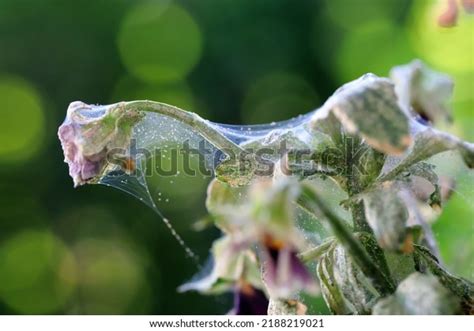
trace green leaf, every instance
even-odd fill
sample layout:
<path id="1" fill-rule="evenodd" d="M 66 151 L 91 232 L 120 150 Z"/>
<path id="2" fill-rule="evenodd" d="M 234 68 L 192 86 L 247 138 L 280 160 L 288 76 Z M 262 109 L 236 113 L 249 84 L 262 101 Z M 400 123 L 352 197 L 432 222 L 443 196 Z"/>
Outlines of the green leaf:
<path id="1" fill-rule="evenodd" d="M 358 148 L 357 152 L 354 153 L 356 157 L 354 166 L 353 175 L 357 177 L 360 184 L 363 188 L 370 186 L 379 175 L 383 167 L 385 161 L 386 155 L 376 150 L 365 144 L 361 144 Z"/>
<path id="2" fill-rule="evenodd" d="M 216 215 L 221 213 L 222 210 L 230 206 L 234 206 L 239 204 L 239 200 L 238 198 L 237 191 L 225 183 L 219 181 L 214 178 L 210 183 L 207 190 L 207 195 L 206 204 L 207 210 L 211 213 Z"/>
<path id="3" fill-rule="evenodd" d="M 309 125 L 310 129 L 316 134 L 322 134 L 326 136 L 326 140 L 329 139 L 333 142 L 334 145 L 340 145 L 342 142 L 342 126 L 340 122 L 335 115 L 330 112 L 323 117 L 320 115 L 316 115 L 310 123 Z M 319 113 L 323 110 L 318 110 Z"/>
<path id="4" fill-rule="evenodd" d="M 270 178 L 281 169 L 279 167 L 288 165 L 279 163 L 280 160 L 292 151 L 298 152 L 300 156 L 307 156 L 311 155 L 311 150 L 309 145 L 305 142 L 292 130 L 274 129 L 262 138 L 252 140 L 242 145 L 242 151 L 235 155 L 230 156 L 216 167 L 215 173 L 217 178 L 233 187 L 237 187 L 249 185 L 252 181 L 264 178 Z M 324 137 L 312 137 L 314 145 L 323 144 Z M 290 176 L 290 169 L 287 173 L 283 176 Z"/>
<path id="5" fill-rule="evenodd" d="M 420 124 L 415 121 L 412 121 L 412 125 L 414 133 L 414 143 L 393 168 L 384 174 L 378 181 L 391 180 L 413 165 L 419 162 L 427 159 L 432 156 L 446 151 L 453 150 L 459 151 L 466 165 L 470 168 L 474 168 L 474 144 L 460 140 L 460 139 L 452 135 Z"/>
<path id="6" fill-rule="evenodd" d="M 346 301 L 342 294 L 338 284 L 335 281 L 333 269 L 333 263 L 330 258 L 324 254 L 318 263 L 317 268 L 317 274 L 320 282 L 320 286 L 323 297 L 330 310 L 334 314 L 349 314 L 353 312 Z"/>
<path id="7" fill-rule="evenodd" d="M 407 232 L 406 226 L 408 218 L 408 212 L 404 201 L 400 195 L 399 188 L 394 182 L 385 182 L 384 185 L 366 193 L 363 197 L 366 219 L 373 231 L 379 245 L 383 248 L 392 251 L 402 251 L 405 243 Z"/>
<path id="8" fill-rule="evenodd" d="M 325 241 L 321 244 L 317 246 L 299 254 L 299 258 L 304 262 L 308 262 L 310 261 L 319 259 L 322 255 L 326 253 L 329 248 L 335 244 L 335 239 L 333 238 L 329 238 L 329 239 Z"/>
<path id="9" fill-rule="evenodd" d="M 378 246 L 368 242 L 366 236 L 361 233 L 356 233 L 357 237 L 348 229 L 344 221 L 331 210 L 326 205 L 314 191 L 314 189 L 307 185 L 303 185 L 302 188 L 303 193 L 298 202 L 303 207 L 317 215 L 322 215 L 330 226 L 334 234 L 348 251 L 358 266 L 368 278 L 369 276 L 378 292 L 383 294 L 390 293 L 395 289 L 383 261 L 380 257 L 381 250 Z"/>
<path id="10" fill-rule="evenodd" d="M 459 302 L 451 292 L 441 285 L 437 278 L 432 275 L 423 274 L 416 272 L 405 279 L 398 287 L 396 291 L 393 295 L 379 300 L 373 308 L 372 313 L 376 315 L 430 315 L 453 314 L 457 312 L 459 306 Z"/>
<path id="11" fill-rule="evenodd" d="M 353 261 L 342 245 L 334 244 L 321 258 L 317 267 L 317 272 L 321 288 L 324 298 L 330 309 L 335 314 L 365 314 L 369 313 L 372 306 L 379 295 L 372 285 L 370 281 Z"/>
<path id="12" fill-rule="evenodd" d="M 247 154 L 241 153 L 239 157 L 235 158 L 228 158 L 220 163 L 215 170 L 215 175 L 218 180 L 224 182 L 233 187 L 237 187 L 244 186 L 248 185 L 255 177 L 255 173 L 256 169 L 254 157 L 252 154 Z"/>
<path id="13" fill-rule="evenodd" d="M 210 183 L 207 190 L 206 207 L 214 220 L 216 225 L 223 231 L 227 233 L 232 233 L 233 229 L 229 215 L 235 214 L 236 210 L 242 203 L 239 198 L 240 188 L 234 188 L 223 182 L 218 181 L 217 179 L 213 179 Z"/>
<path id="14" fill-rule="evenodd" d="M 332 114 L 338 119 L 346 131 L 352 134 L 359 134 L 370 145 L 376 149 L 387 154 L 400 154 L 407 149 L 411 142 L 409 131 L 408 118 L 399 107 L 392 82 L 387 79 L 378 77 L 372 74 L 368 74 L 341 87 L 331 96 L 320 110 L 315 113 L 311 124 L 314 129 L 324 125 L 328 120 L 323 121 Z"/>
<path id="15" fill-rule="evenodd" d="M 449 76 L 445 74 L 431 70 L 420 60 L 415 60 L 408 64 L 395 67 L 390 71 L 390 77 L 395 83 L 395 89 L 403 109 L 408 111 L 411 109 L 422 117 L 429 120 L 434 123 L 444 121 L 451 121 L 451 110 L 447 103 L 452 96 L 453 88 L 453 82 Z"/>
<path id="16" fill-rule="evenodd" d="M 261 181 L 252 186 L 249 195 L 249 201 L 251 205 L 251 217 L 259 228 L 276 239 L 285 242 L 292 242 L 296 233 L 294 230 L 296 207 L 295 203 L 300 193 L 300 188 L 298 182 L 289 178 L 284 178 L 278 181 Z M 300 246 L 301 242 L 296 243 Z"/>
<path id="17" fill-rule="evenodd" d="M 390 252 L 386 251 L 384 254 L 389 268 L 391 272 L 391 275 L 397 284 L 401 282 L 411 274 L 416 271 L 413 256 L 412 254 L 402 254 L 394 252 Z"/>
<path id="18" fill-rule="evenodd" d="M 472 314 L 474 310 L 474 284 L 468 280 L 451 274 L 440 265 L 436 257 L 426 248 L 419 245 L 415 245 L 414 257 L 417 264 L 417 268 L 423 271 L 426 269 L 436 276 L 441 283 L 459 298 L 460 298 L 463 311 L 468 314 Z"/>

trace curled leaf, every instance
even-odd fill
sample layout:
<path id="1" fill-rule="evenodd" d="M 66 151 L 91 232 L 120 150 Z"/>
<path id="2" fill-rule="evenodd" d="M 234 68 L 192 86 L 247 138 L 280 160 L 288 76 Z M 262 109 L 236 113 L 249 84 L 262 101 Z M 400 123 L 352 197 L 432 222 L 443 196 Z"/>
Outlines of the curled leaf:
<path id="1" fill-rule="evenodd" d="M 360 135 L 369 145 L 382 152 L 395 155 L 400 154 L 409 146 L 411 141 L 409 133 L 408 118 L 399 107 L 393 84 L 390 80 L 367 74 L 356 80 L 344 85 L 333 94 L 319 111 L 314 114 L 311 125 L 315 128 L 319 127 L 318 123 L 333 115 L 337 118 L 347 132 Z"/>
<path id="2" fill-rule="evenodd" d="M 435 166 L 428 163 L 423 162 L 419 162 L 408 169 L 408 173 L 411 178 L 411 188 L 417 198 L 421 201 L 427 201 L 431 207 L 436 209 L 440 209 L 442 201 L 441 190 L 438 176 L 434 170 Z M 420 183 L 420 181 L 416 181 L 413 177 L 423 178 L 432 187 L 428 187 L 424 183 Z"/>
<path id="3" fill-rule="evenodd" d="M 411 109 L 425 120 L 435 123 L 445 121 L 451 121 L 451 110 L 448 104 L 453 92 L 453 82 L 449 76 L 445 74 L 431 70 L 419 60 L 414 60 L 408 64 L 395 67 L 390 71 L 390 77 L 395 83 L 395 88 L 401 106 L 408 114 Z"/>
<path id="4" fill-rule="evenodd" d="M 470 168 L 474 168 L 474 144 L 464 141 L 452 135 L 420 124 L 415 121 L 412 121 L 412 128 L 414 132 L 414 143 L 406 153 L 399 159 L 389 159 L 387 164 L 391 164 L 395 163 L 396 165 L 389 170 L 386 169 L 382 172 L 386 173 L 380 177 L 379 181 L 391 180 L 413 165 L 430 157 L 443 152 L 453 150 L 458 151 L 461 155 L 466 165 Z"/>

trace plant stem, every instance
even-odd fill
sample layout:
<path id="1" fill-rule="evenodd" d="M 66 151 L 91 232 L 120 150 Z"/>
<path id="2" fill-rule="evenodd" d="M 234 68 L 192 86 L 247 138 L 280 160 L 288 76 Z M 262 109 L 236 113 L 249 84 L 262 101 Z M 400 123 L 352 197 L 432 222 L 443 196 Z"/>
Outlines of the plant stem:
<path id="1" fill-rule="evenodd" d="M 372 234 L 373 232 L 366 220 L 365 215 L 365 213 L 363 201 L 359 201 L 357 202 L 351 203 L 350 208 L 353 221 L 354 229 L 355 232 L 367 232 Z"/>
<path id="2" fill-rule="evenodd" d="M 357 137 L 349 136 L 344 138 L 345 146 L 345 176 L 347 179 L 347 191 L 349 198 L 351 198 L 360 192 L 362 188 L 359 178 L 359 174 L 355 174 L 355 170 L 357 169 L 358 158 L 357 156 L 358 152 L 354 153 L 355 149 L 360 145 L 360 139 Z M 356 202 L 351 202 L 350 206 L 353 222 L 354 231 L 364 231 L 372 233 L 372 231 L 365 218 L 363 202 L 360 201 Z"/>
<path id="3" fill-rule="evenodd" d="M 164 103 L 157 102 L 146 100 L 138 100 L 136 101 L 126 102 L 118 104 L 118 105 L 130 110 L 153 112 L 173 118 L 183 123 L 188 125 L 200 133 L 203 137 L 207 139 L 220 150 L 229 155 L 232 154 L 235 156 L 242 151 L 242 148 L 227 138 L 208 121 L 202 118 L 198 115 Z"/>
<path id="4" fill-rule="evenodd" d="M 345 175 L 347 179 L 347 192 L 350 200 L 354 200 L 349 204 L 353 222 L 354 232 L 365 232 L 373 235 L 373 232 L 365 216 L 365 209 L 363 200 L 353 198 L 361 193 L 364 189 L 364 185 L 361 181 L 361 173 L 356 172 L 360 165 L 360 157 L 364 154 L 358 153 L 361 142 L 360 138 L 352 136 L 348 136 L 344 138 L 345 144 L 345 158 L 346 162 L 345 171 Z M 372 251 L 371 260 L 377 265 L 378 269 L 382 271 L 391 282 L 390 272 L 382 249 L 376 244 L 370 244 L 370 247 L 362 245 L 368 251 Z"/>
<path id="5" fill-rule="evenodd" d="M 299 202 L 302 206 L 304 208 L 314 214 L 321 212 L 329 223 L 334 233 L 366 276 L 372 279 L 375 288 L 383 295 L 389 295 L 395 291 L 395 287 L 390 279 L 371 258 L 361 243 L 356 240 L 342 219 L 341 219 L 328 209 L 311 187 L 304 185 L 302 198 Z"/>

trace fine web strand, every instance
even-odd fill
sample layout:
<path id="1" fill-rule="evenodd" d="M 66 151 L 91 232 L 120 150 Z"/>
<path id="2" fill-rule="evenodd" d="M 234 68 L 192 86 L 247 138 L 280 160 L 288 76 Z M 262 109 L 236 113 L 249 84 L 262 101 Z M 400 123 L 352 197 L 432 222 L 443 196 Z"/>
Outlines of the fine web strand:
<path id="1" fill-rule="evenodd" d="M 233 125 L 217 123 L 210 123 L 216 128 L 225 136 L 229 139 L 238 144 L 244 144 L 256 139 L 261 139 L 278 130 L 288 130 L 296 128 L 307 122 L 317 110 L 298 116 L 288 120 L 265 124 L 247 125 Z"/>
<path id="2" fill-rule="evenodd" d="M 159 150 L 160 154 L 169 155 L 172 148 L 181 148 L 184 143 L 188 144 L 191 149 L 198 150 L 200 143 L 205 142 L 203 137 L 194 132 L 191 127 L 172 118 L 154 113 L 147 113 L 145 117 L 134 129 L 132 136 L 133 148 L 130 152 L 130 156 L 135 160 L 136 169 L 129 174 L 117 169 L 108 173 L 100 179 L 99 183 L 107 186 L 116 188 L 133 196 L 151 208 L 159 217 L 185 252 L 198 266 L 199 258 L 196 254 L 178 233 L 170 221 L 163 213 L 158 204 L 162 201 L 161 192 L 164 178 L 159 178 L 155 170 L 157 156 L 155 152 Z M 213 169 L 216 150 L 208 142 L 205 147 L 210 155 L 204 155 L 204 163 L 207 168 Z M 163 201 L 169 202 L 171 198 L 167 198 Z M 170 180 L 176 178 L 170 176 Z M 179 175 L 179 171 L 174 176 Z M 162 159 L 171 159 L 167 157 Z"/>
<path id="3" fill-rule="evenodd" d="M 194 129 L 189 125 L 169 116 L 147 111 L 144 119 L 140 121 L 133 130 L 132 139 L 135 149 L 129 153 L 135 160 L 136 170 L 129 174 L 119 169 L 112 170 L 100 179 L 100 184 L 116 188 L 131 195 L 151 208 L 163 222 L 185 252 L 187 256 L 191 258 L 198 264 L 199 258 L 184 240 L 177 232 L 170 221 L 164 214 L 159 204 L 171 200 L 162 196 L 163 185 L 165 179 L 155 175 L 154 163 L 148 161 L 157 159 L 153 152 L 158 149 L 168 155 L 172 148 L 182 146 L 186 142 L 189 148 L 198 150 L 204 142 L 206 151 L 203 156 L 204 165 L 209 171 L 208 177 L 212 176 L 216 166 L 222 161 L 224 154 Z M 263 139 L 268 136 L 286 130 L 305 131 L 299 129 L 313 113 L 310 113 L 285 121 L 261 125 L 237 126 L 207 122 L 225 137 L 234 143 L 240 145 L 244 145 L 255 140 Z"/>
<path id="4" fill-rule="evenodd" d="M 151 195 L 142 171 L 137 171 L 135 176 L 131 176 L 119 170 L 118 172 L 110 173 L 102 178 L 99 183 L 103 185 L 118 189 L 131 195 L 144 203 L 154 211 L 163 222 L 175 239 L 185 252 L 187 257 L 191 258 L 195 264 L 199 267 L 199 256 L 186 244 L 184 240 L 177 232 L 172 225 L 169 219 L 167 219 L 157 207 Z"/>

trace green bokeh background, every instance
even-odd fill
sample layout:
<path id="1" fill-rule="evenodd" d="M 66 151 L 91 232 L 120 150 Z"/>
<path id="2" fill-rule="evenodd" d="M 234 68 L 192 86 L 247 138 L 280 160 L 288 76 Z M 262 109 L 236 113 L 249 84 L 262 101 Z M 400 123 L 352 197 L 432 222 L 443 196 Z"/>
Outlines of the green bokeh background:
<path id="1" fill-rule="evenodd" d="M 438 9 L 434 1 L 384 0 L 184 0 L 180 1 L 98 0 L 0 0 L 0 314 L 195 314 L 226 313 L 230 308 L 230 297 L 207 297 L 192 293 L 176 294 L 176 287 L 196 273 L 196 268 L 153 212 L 138 201 L 118 191 L 100 186 L 89 186 L 73 189 L 56 134 L 71 100 L 103 104 L 126 100 L 145 98 L 175 104 L 216 122 L 249 124 L 281 120 L 315 109 L 341 84 L 367 72 L 386 75 L 392 66 L 420 58 L 435 68 L 450 73 L 457 83 L 453 100 L 456 123 L 446 129 L 472 141 L 474 137 L 473 113 L 474 109 L 474 18 L 462 13 L 457 28 L 443 29 L 435 26 Z M 473 176 L 455 169 L 462 180 L 435 228 L 444 261 L 452 271 L 473 280 L 474 248 Z M 170 200 L 165 213 L 186 241 L 202 258 L 207 256 L 212 240 L 220 234 L 214 229 L 196 232 L 191 225 L 204 216 L 205 185 L 194 183 L 192 189 L 186 189 L 186 183 L 165 187 Z M 318 299 L 315 303 L 317 312 L 326 312 Z"/>

